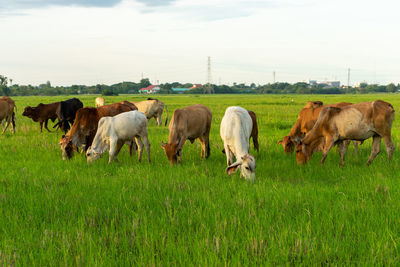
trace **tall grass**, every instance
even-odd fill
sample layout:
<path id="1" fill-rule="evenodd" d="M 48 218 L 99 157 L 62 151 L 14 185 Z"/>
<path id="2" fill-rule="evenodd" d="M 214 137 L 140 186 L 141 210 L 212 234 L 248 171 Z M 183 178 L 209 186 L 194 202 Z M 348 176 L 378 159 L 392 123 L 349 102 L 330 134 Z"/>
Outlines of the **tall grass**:
<path id="1" fill-rule="evenodd" d="M 149 123 L 149 137 L 151 145 L 152 162 L 148 164 L 145 153 L 143 163 L 138 163 L 137 156 L 129 157 L 128 149 L 124 147 L 118 157 L 119 163 L 107 164 L 108 154 L 88 166 L 83 155 L 76 155 L 71 161 L 63 161 L 58 143 L 61 133 L 40 133 L 38 124 L 21 115 L 24 106 L 61 100 L 65 97 L 14 97 L 18 108 L 16 136 L 9 131 L 0 138 L 0 263 L 7 265 L 65 265 L 198 265 L 278 265 L 287 264 L 320 265 L 397 265 L 399 261 L 400 229 L 400 182 L 398 172 L 400 168 L 399 150 L 395 151 L 393 160 L 389 162 L 385 153 L 380 153 L 370 167 L 365 166 L 371 147 L 371 142 L 367 141 L 360 147 L 357 155 L 350 146 L 344 168 L 339 167 L 339 155 L 331 150 L 324 166 L 319 165 L 321 154 L 315 154 L 307 166 L 297 167 L 294 155 L 285 155 L 281 146 L 275 143 L 288 133 L 299 111 L 307 100 L 321 100 L 328 104 L 342 101 L 357 102 L 379 99 L 391 102 L 398 111 L 400 106 L 400 95 L 301 96 L 236 95 L 195 96 L 156 96 L 168 105 L 170 119 L 174 109 L 201 102 L 214 112 L 210 139 L 211 155 L 207 160 L 200 159 L 200 144 L 187 142 L 182 153 L 183 164 L 174 167 L 170 165 L 160 146 L 162 140 L 168 141 L 168 127 L 155 127 L 153 119 Z M 253 111 L 258 115 L 260 153 L 255 152 L 251 144 L 251 151 L 257 159 L 256 180 L 253 184 L 240 179 L 238 173 L 230 177 L 225 175 L 226 159 L 221 152 L 223 144 L 219 136 L 219 124 L 226 108 L 236 104 Z M 125 100 L 137 100 L 146 98 L 129 95 L 105 98 L 108 103 Z M 400 131 L 396 119 L 393 126 L 393 137 L 397 148 Z M 95 96 L 78 96 L 87 105 L 93 106 Z"/>

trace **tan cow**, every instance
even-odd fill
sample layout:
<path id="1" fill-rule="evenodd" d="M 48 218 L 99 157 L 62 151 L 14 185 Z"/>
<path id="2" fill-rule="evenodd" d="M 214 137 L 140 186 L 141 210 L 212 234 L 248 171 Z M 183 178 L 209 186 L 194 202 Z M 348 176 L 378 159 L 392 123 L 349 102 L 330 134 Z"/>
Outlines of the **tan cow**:
<path id="1" fill-rule="evenodd" d="M 165 123 L 165 127 L 167 124 L 168 120 L 168 116 L 167 105 L 166 105 L 162 102 L 156 99 L 150 98 L 146 99 L 148 100 L 137 102 L 130 102 L 133 103 L 138 109 L 138 110 L 145 114 L 145 115 L 149 121 L 153 116 L 156 121 L 156 125 L 160 126 L 162 123 L 161 117 L 165 106 L 166 114 L 167 112 L 167 117 Z"/>
<path id="2" fill-rule="evenodd" d="M 105 104 L 105 99 L 102 97 L 97 97 L 95 100 L 95 107 L 97 107 L 104 106 Z"/>
<path id="3" fill-rule="evenodd" d="M 394 109 L 391 104 L 380 100 L 370 102 L 365 102 L 342 107 L 326 107 L 322 110 L 314 127 L 304 139 L 296 147 L 296 157 L 299 164 L 304 164 L 311 158 L 312 154 L 319 142 L 319 139 L 324 138 L 325 142 L 321 164 L 323 164 L 326 158 L 328 153 L 333 146 L 337 143 L 341 160 L 340 165 L 344 166 L 344 159 L 347 147 L 344 140 L 356 140 L 363 141 L 373 136 L 372 150 L 366 165 L 372 164 L 371 163 L 380 151 L 381 141 L 383 137 L 389 159 L 391 158 L 395 147 L 392 140 L 391 133 L 391 129 L 394 116 Z"/>
<path id="4" fill-rule="evenodd" d="M 197 104 L 181 109 L 176 109 L 169 125 L 169 140 L 168 144 L 162 142 L 162 146 L 171 164 L 176 164 L 178 155 L 181 163 L 181 150 L 187 139 L 192 143 L 198 138 L 202 146 L 201 155 L 202 158 L 208 158 L 210 154 L 209 136 L 212 118 L 212 113 L 208 108 L 201 104 Z"/>
<path id="5" fill-rule="evenodd" d="M 305 106 L 300 112 L 298 118 L 296 122 L 291 129 L 288 136 L 283 137 L 283 139 L 277 142 L 283 146 L 285 153 L 289 153 L 293 152 L 295 145 L 299 143 L 305 136 L 306 134 L 310 132 L 316 122 L 321 111 L 325 107 L 341 107 L 353 104 L 344 102 L 322 106 L 323 103 L 320 101 L 309 101 Z M 354 143 L 355 147 L 357 151 L 357 143 Z M 323 144 L 320 144 L 320 148 L 323 149 Z"/>
<path id="6" fill-rule="evenodd" d="M 3 130 L 2 134 L 4 134 L 4 133 L 10 124 L 11 122 L 12 126 L 12 131 L 15 135 L 15 114 L 14 110 L 15 106 L 15 102 L 10 98 L 5 96 L 0 98 L 0 122 L 4 122 L 2 121 L 5 120 L 6 124 L 4 129 Z"/>

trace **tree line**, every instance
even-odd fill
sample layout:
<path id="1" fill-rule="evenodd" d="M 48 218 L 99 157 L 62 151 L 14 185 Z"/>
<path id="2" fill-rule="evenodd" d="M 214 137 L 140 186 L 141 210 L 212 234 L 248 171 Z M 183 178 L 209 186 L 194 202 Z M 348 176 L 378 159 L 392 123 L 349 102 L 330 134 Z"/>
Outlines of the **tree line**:
<path id="1" fill-rule="evenodd" d="M 261 85 L 257 85 L 254 83 L 247 85 L 243 83 L 233 83 L 233 85 L 211 85 L 215 93 L 220 94 L 242 94 L 246 93 L 263 94 L 354 94 L 377 93 L 392 93 L 400 91 L 400 84 L 396 85 L 392 83 L 387 85 L 382 85 L 361 83 L 359 87 L 351 87 L 347 88 L 337 87 L 327 88 L 320 85 L 315 85 L 311 86 L 303 82 L 292 84 L 284 82 Z M 12 84 L 12 79 L 7 78 L 6 76 L 0 75 L 0 94 L 7 96 L 20 96 L 41 95 L 45 96 L 60 95 L 97 94 L 107 95 L 130 94 L 135 94 L 139 92 L 139 89 L 147 87 L 151 84 L 148 78 L 141 79 L 139 83 L 131 82 L 123 82 L 111 85 L 98 84 L 89 86 L 85 85 L 57 86 L 51 86 L 50 80 L 37 86 L 27 85 Z M 160 85 L 160 94 L 177 94 L 171 88 L 189 88 L 193 84 L 174 82 L 172 83 L 165 83 Z M 199 94 L 203 93 L 203 88 L 196 88 L 189 91 L 179 92 L 183 94 Z"/>

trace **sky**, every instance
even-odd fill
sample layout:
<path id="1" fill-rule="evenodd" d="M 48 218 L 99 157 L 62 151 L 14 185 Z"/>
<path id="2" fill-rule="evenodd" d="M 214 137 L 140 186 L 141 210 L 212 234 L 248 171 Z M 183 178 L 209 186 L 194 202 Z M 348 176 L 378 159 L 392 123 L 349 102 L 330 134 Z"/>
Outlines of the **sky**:
<path id="1" fill-rule="evenodd" d="M 400 83 L 400 20 L 398 16 L 400 2 L 393 0 L 234 0 L 0 0 L 0 74 L 12 78 L 14 84 L 29 84 L 36 85 L 50 81 L 52 85 L 93 84 L 112 84 L 124 81 L 139 82 L 142 77 L 149 78 L 152 83 L 178 82 L 187 83 L 204 83 L 208 82 L 207 59 L 211 57 L 211 81 L 216 84 L 247 83 L 265 84 L 273 82 L 273 71 L 277 82 L 295 82 L 313 80 L 324 81 L 339 80 L 347 86 L 348 69 L 350 68 L 350 83 L 365 81 L 379 84 Z"/>

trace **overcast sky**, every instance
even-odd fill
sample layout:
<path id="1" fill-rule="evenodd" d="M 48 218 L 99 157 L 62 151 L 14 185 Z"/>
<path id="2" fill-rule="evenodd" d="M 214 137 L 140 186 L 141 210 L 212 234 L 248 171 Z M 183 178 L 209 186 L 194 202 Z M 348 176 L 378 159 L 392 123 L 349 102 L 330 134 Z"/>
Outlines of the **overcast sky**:
<path id="1" fill-rule="evenodd" d="M 384 84 L 392 82 L 400 83 L 400 19 L 398 15 L 400 4 L 394 0 L 371 1 L 367 0 L 191 0 L 0 0 L 0 74 L 13 79 L 14 83 L 35 85 L 49 81 L 54 85 L 86 84 L 91 85 L 100 83 L 111 84 L 126 81 L 138 82 L 142 76 L 147 77 L 153 82 L 174 82 L 206 83 L 207 77 L 207 57 L 211 56 L 212 81 L 217 84 L 247 83 L 265 84 L 273 81 L 272 72 L 276 71 L 276 81 L 296 82 L 311 79 L 320 80 L 338 80 L 347 85 L 347 69 L 351 68 L 351 83 L 362 81 Z"/>

